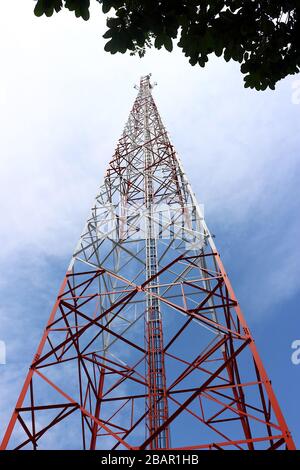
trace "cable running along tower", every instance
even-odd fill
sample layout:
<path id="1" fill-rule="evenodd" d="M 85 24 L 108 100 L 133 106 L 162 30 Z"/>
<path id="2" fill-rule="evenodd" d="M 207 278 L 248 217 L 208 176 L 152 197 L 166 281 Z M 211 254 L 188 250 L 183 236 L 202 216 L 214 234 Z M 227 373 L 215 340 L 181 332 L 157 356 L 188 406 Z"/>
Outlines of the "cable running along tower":
<path id="1" fill-rule="evenodd" d="M 168 137 L 153 99 L 150 76 L 141 77 L 138 94 L 73 256 L 5 434 L 1 448 L 159 449 L 295 449 L 293 441 L 215 245 L 180 161 Z"/>

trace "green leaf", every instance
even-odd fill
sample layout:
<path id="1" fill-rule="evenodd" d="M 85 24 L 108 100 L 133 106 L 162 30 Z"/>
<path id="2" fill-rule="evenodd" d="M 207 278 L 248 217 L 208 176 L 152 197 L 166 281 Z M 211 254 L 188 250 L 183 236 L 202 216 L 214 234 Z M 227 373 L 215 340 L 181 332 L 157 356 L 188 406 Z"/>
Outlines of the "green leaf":
<path id="1" fill-rule="evenodd" d="M 157 35 L 154 42 L 154 47 L 158 49 L 162 49 L 161 48 L 164 43 L 164 37 L 161 33 L 161 35 Z"/>
<path id="2" fill-rule="evenodd" d="M 88 21 L 90 17 L 89 8 L 83 8 L 81 11 L 81 15 L 84 20 L 87 21 Z"/>
<path id="3" fill-rule="evenodd" d="M 77 10 L 76 9 L 77 7 L 76 2 L 77 4 L 77 0 L 66 0 L 65 3 L 65 7 L 71 11 Z"/>
<path id="4" fill-rule="evenodd" d="M 111 0 L 102 0 L 102 10 L 104 14 L 108 13 L 112 7 L 112 4 Z"/>
<path id="5" fill-rule="evenodd" d="M 225 49 L 224 54 L 224 58 L 226 62 L 229 62 L 231 58 L 231 54 L 229 50 L 230 49 Z"/>
<path id="6" fill-rule="evenodd" d="M 109 41 L 105 44 L 104 49 L 106 52 L 111 52 L 113 41 L 111 40 Z"/>
<path id="7" fill-rule="evenodd" d="M 106 51 L 112 53 L 110 54 L 115 54 L 119 49 L 118 44 L 116 38 L 117 37 L 115 37 L 110 40 L 110 41 L 106 43 L 104 48 L 105 50 Z"/>
<path id="8" fill-rule="evenodd" d="M 56 12 L 58 13 L 62 8 L 63 7 L 62 0 L 56 0 L 56 3 L 54 7 Z"/>
<path id="9" fill-rule="evenodd" d="M 62 9 L 63 3 L 62 5 L 62 0 L 38 0 L 37 4 L 35 6 L 34 10 L 34 14 L 39 17 L 43 15 L 44 14 L 48 17 L 52 16 L 54 12 L 54 11 L 58 12 Z"/>
<path id="10" fill-rule="evenodd" d="M 171 52 L 173 48 L 173 45 L 172 40 L 169 36 L 165 35 L 164 42 L 164 46 L 167 51 Z"/>
<path id="11" fill-rule="evenodd" d="M 42 16 L 44 14 L 45 10 L 45 0 L 38 0 L 38 1 L 34 9 L 34 14 L 38 17 Z"/>
<path id="12" fill-rule="evenodd" d="M 108 39 L 112 37 L 113 35 L 113 31 L 109 29 L 109 30 L 106 31 L 102 37 L 105 39 Z"/>
<path id="13" fill-rule="evenodd" d="M 217 57 L 221 57 L 223 53 L 223 47 L 222 45 L 218 45 L 215 49 L 215 54 Z"/>
<path id="14" fill-rule="evenodd" d="M 45 13 L 47 17 L 49 17 L 53 15 L 54 9 L 54 8 L 50 6 L 51 7 L 47 7 L 45 10 Z"/>

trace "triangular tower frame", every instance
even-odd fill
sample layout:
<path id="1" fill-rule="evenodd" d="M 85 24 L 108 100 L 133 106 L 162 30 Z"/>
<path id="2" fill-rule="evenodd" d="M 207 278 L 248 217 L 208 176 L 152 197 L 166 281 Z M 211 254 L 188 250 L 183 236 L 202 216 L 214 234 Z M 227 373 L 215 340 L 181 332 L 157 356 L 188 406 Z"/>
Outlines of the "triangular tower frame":
<path id="1" fill-rule="evenodd" d="M 138 94 L 128 120 L 73 256 L 2 442 L 2 449 L 10 448 L 157 449 L 296 449 L 292 438 L 220 257 L 179 158 L 171 144 L 156 107 L 152 94 L 152 87 L 149 75 L 141 78 Z M 72 432 L 72 443 L 65 437 Z"/>

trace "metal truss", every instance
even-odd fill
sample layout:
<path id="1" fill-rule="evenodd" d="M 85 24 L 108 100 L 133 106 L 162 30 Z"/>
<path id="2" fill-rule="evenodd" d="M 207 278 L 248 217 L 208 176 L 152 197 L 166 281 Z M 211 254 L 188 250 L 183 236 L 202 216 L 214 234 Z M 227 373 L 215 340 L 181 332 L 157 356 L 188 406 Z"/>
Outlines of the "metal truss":
<path id="1" fill-rule="evenodd" d="M 217 250 L 205 222 L 202 209 L 198 205 L 180 161 L 169 139 L 153 100 L 150 76 L 141 78 L 138 94 L 70 264 L 5 434 L 1 448 L 24 449 L 28 448 L 139 449 L 295 449 L 294 444 L 249 330 Z"/>

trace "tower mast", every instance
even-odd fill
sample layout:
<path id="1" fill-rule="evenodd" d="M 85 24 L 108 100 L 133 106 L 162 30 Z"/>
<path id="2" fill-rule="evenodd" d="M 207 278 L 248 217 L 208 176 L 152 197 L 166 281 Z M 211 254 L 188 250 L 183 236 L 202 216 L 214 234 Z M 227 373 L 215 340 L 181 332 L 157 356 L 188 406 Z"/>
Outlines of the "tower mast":
<path id="1" fill-rule="evenodd" d="M 65 276 L 2 441 L 1 449 L 79 448 L 86 449 L 219 449 L 253 450 L 295 449 L 295 445 L 220 256 L 179 158 L 163 125 L 152 95 L 152 86 L 148 75 L 141 78 L 138 94 L 103 181 L 98 190 L 95 200 Z M 199 158 L 199 182 L 203 177 Z"/>
<path id="2" fill-rule="evenodd" d="M 168 416 L 168 405 L 166 393 L 166 383 L 163 344 L 163 334 L 162 321 L 160 309 L 159 291 L 157 285 L 159 282 L 158 274 L 157 248 L 154 219 L 153 208 L 155 201 L 153 178 L 153 153 L 151 147 L 151 138 L 149 122 L 150 117 L 148 106 L 148 102 L 151 97 L 151 92 L 150 75 L 142 78 L 140 82 L 140 98 L 142 102 L 142 111 L 144 115 L 144 170 L 145 174 L 144 185 L 146 220 L 146 279 L 150 279 L 146 296 L 146 303 L 147 307 L 145 320 L 146 326 L 147 365 L 148 387 L 148 425 L 150 435 L 154 433 L 166 420 Z M 164 428 L 151 443 L 150 447 L 156 449 L 163 449 L 169 447 L 169 433 L 168 428 Z"/>

